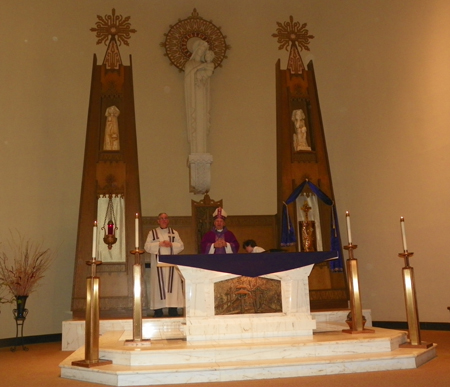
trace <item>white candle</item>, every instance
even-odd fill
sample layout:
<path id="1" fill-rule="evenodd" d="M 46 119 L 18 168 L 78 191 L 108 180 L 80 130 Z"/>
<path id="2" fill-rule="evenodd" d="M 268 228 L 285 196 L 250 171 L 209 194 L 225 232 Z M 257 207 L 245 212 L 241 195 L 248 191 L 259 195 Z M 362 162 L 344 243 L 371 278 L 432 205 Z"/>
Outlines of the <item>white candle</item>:
<path id="1" fill-rule="evenodd" d="M 347 226 L 348 242 L 350 246 L 352 243 L 351 231 L 350 222 L 350 215 L 348 211 L 346 211 L 346 220 Z"/>
<path id="2" fill-rule="evenodd" d="M 93 232 L 93 237 L 92 254 L 92 258 L 96 258 L 97 252 L 97 221 L 94 221 Z"/>
<path id="3" fill-rule="evenodd" d="M 403 246 L 404 251 L 407 251 L 406 236 L 405 232 L 404 217 L 401 217 L 400 220 L 402 236 Z"/>
<path id="4" fill-rule="evenodd" d="M 137 250 L 139 246 L 139 217 L 138 213 L 136 213 L 135 224 L 135 246 Z"/>

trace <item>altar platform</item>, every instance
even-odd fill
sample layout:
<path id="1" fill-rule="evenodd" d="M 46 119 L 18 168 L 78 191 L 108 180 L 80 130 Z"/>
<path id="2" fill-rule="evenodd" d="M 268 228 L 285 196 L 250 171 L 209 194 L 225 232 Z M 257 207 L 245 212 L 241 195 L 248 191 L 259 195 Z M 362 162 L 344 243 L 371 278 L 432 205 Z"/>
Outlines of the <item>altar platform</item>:
<path id="1" fill-rule="evenodd" d="M 407 332 L 375 328 L 373 332 L 343 333 L 343 329 L 349 329 L 345 322 L 349 310 L 310 312 L 308 278 L 314 263 L 333 258 L 334 252 L 322 253 L 286 253 L 275 259 L 258 254 L 258 258 L 249 254 L 235 258 L 232 254 L 222 257 L 182 256 L 164 256 L 165 264 L 176 264 L 185 279 L 186 305 L 183 318 L 143 319 L 142 337 L 151 339 L 151 345 L 124 345 L 126 340 L 132 339 L 132 320 L 100 320 L 99 359 L 111 360 L 112 364 L 87 368 L 76 366 L 71 362 L 83 360 L 85 355 L 84 346 L 79 347 L 85 322 L 65 322 L 63 332 L 63 349 L 78 348 L 60 364 L 61 377 L 115 386 L 126 386 L 178 384 L 256 379 L 265 379 L 416 368 L 436 356 L 436 344 L 428 348 L 399 348 L 407 339 Z M 279 281 L 281 288 L 282 312 L 273 313 L 249 313 L 222 315 L 215 313 L 215 284 L 245 275 Z M 371 326 L 370 311 L 364 310 L 367 327 Z"/>
<path id="2" fill-rule="evenodd" d="M 176 264 L 185 281 L 186 305 L 184 309 L 184 319 L 142 319 L 142 337 L 148 339 L 184 339 L 191 341 L 242 339 L 300 336 L 311 336 L 314 331 L 332 331 L 348 328 L 345 323 L 349 310 L 310 313 L 308 279 L 314 264 L 330 259 L 336 259 L 337 251 L 313 253 L 245 254 L 227 254 L 210 256 L 206 255 L 173 255 L 160 257 L 161 265 L 169 265 Z M 242 276 L 265 278 L 279 282 L 281 287 L 282 313 L 260 313 L 225 315 L 216 315 L 215 304 L 215 284 Z M 84 321 L 67 321 L 63 323 L 62 350 L 75 350 L 84 344 Z M 100 320 L 99 333 L 103 334 L 107 332 L 120 330 L 125 331 L 132 330 L 132 320 Z M 371 325 L 370 310 L 366 310 L 367 327 Z"/>
<path id="3" fill-rule="evenodd" d="M 133 338 L 131 331 L 113 331 L 100 336 L 100 358 L 112 360 L 113 364 L 92 368 L 75 367 L 71 364 L 85 355 L 83 346 L 73 353 L 60 364 L 61 377 L 114 386 L 130 386 L 220 382 L 238 380 L 285 378 L 292 377 L 406 369 L 416 368 L 430 360 L 436 356 L 436 344 L 427 349 L 419 348 L 399 348 L 407 339 L 407 332 L 375 328 L 375 333 L 348 334 L 340 332 L 317 333 L 306 337 L 286 337 L 278 338 L 234 340 L 189 341 L 177 339 L 167 340 L 153 340 L 149 347 L 136 347 L 124 346 L 125 340 Z"/>
<path id="4" fill-rule="evenodd" d="M 186 324 L 186 317 L 170 318 L 157 318 L 150 317 L 143 318 L 142 327 L 143 339 L 162 340 L 175 340 L 173 339 L 185 340 L 186 336 L 184 328 Z M 334 332 L 349 328 L 345 321 L 350 309 L 336 310 L 311 312 L 312 319 L 317 324 L 312 333 Z M 85 345 L 85 320 L 65 320 L 62 325 L 62 351 L 74 351 Z M 101 319 L 99 329 L 100 335 L 104 335 L 108 332 L 127 331 L 131 332 L 133 323 L 132 319 Z M 363 314 L 367 321 L 365 327 L 372 327 L 372 317 L 370 309 L 364 309 Z"/>

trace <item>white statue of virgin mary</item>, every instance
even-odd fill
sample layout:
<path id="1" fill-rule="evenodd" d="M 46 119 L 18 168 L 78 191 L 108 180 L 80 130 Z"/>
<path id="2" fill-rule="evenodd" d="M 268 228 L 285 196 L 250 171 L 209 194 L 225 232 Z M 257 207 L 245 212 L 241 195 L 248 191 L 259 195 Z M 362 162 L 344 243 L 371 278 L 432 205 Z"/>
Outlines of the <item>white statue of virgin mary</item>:
<path id="1" fill-rule="evenodd" d="M 210 51 L 208 43 L 198 38 L 192 45 L 192 53 L 191 57 L 186 63 L 184 69 L 186 109 L 188 140 L 191 145 L 191 153 L 207 153 L 206 139 L 209 132 L 210 124 L 210 79 L 214 70 L 214 65 L 212 61 L 214 57 L 214 53 Z"/>
<path id="2" fill-rule="evenodd" d="M 210 128 L 210 79 L 214 71 L 214 53 L 210 50 L 207 42 L 198 38 L 194 38 L 187 44 L 192 53 L 190 58 L 186 63 L 184 68 L 185 98 L 186 105 L 187 135 L 190 146 L 190 154 L 188 163 L 191 169 L 191 187 L 190 191 L 199 194 L 203 194 L 209 191 L 210 183 L 210 165 L 212 162 L 212 157 L 207 150 L 207 138 Z"/>

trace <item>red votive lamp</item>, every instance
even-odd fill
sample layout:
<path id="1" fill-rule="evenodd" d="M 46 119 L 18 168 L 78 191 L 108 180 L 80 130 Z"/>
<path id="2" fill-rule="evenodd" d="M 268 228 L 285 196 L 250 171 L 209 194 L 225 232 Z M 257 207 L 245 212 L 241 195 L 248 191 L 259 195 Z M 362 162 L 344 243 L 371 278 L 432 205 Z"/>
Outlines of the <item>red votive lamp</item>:
<path id="1" fill-rule="evenodd" d="M 112 220 L 110 220 L 109 222 L 108 220 L 107 229 L 108 229 L 107 234 L 110 235 L 114 235 L 114 224 Z"/>

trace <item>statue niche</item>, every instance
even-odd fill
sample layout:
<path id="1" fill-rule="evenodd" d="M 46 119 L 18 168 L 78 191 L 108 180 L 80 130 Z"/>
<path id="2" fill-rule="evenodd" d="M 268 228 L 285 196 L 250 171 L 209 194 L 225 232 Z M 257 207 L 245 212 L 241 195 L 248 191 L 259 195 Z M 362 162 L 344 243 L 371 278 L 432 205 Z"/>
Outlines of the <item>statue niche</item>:
<path id="1" fill-rule="evenodd" d="M 311 121 L 311 101 L 303 95 L 300 89 L 295 89 L 293 93 L 289 92 L 288 106 L 291 135 L 291 143 L 290 147 L 291 158 L 292 162 L 296 162 L 300 163 L 305 162 L 318 162 L 316 151 L 316 142 L 315 127 Z"/>
<path id="2" fill-rule="evenodd" d="M 309 205 L 307 200 L 305 200 L 303 205 L 300 209 L 304 214 L 304 219 L 299 221 L 299 229 L 300 237 L 299 239 L 300 243 L 300 251 L 305 252 L 312 252 L 317 251 L 316 235 L 315 224 L 315 220 L 309 220 L 309 214 L 308 216 L 309 211 L 313 208 Z"/>
<path id="3" fill-rule="evenodd" d="M 103 150 L 108 151 L 116 151 L 120 150 L 119 132 L 118 117 L 120 113 L 119 109 L 115 106 L 111 106 L 106 109 L 105 116 L 107 117 L 106 121 L 104 137 L 104 141 Z"/>
<path id="4" fill-rule="evenodd" d="M 308 132 L 305 122 L 306 117 L 302 109 L 297 109 L 292 111 L 292 121 L 295 127 L 294 131 L 293 140 L 294 152 L 302 151 L 310 151 L 311 147 L 308 144 L 307 138 Z"/>

